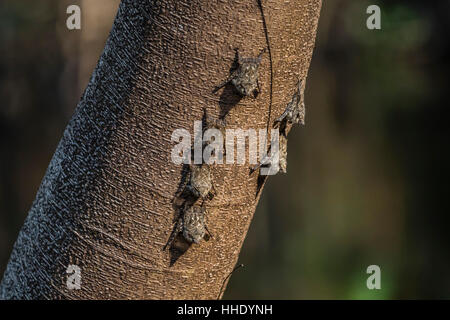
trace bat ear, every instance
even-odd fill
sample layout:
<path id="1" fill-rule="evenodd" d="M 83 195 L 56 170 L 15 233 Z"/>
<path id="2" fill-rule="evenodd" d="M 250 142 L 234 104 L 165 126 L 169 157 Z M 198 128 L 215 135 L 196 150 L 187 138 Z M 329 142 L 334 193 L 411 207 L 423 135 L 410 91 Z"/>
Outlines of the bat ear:
<path id="1" fill-rule="evenodd" d="M 242 62 L 242 58 L 239 52 L 239 49 L 238 48 L 234 48 L 235 54 L 235 62 L 238 62 L 240 64 Z"/>
<path id="2" fill-rule="evenodd" d="M 258 63 L 261 62 L 262 58 L 262 55 L 266 52 L 266 48 L 263 48 L 259 54 L 257 58 L 258 59 Z"/>

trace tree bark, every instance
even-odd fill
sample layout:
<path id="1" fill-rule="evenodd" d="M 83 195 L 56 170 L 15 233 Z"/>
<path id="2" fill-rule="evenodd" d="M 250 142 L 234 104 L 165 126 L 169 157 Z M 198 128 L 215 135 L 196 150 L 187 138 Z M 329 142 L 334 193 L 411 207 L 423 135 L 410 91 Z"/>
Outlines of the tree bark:
<path id="1" fill-rule="evenodd" d="M 0 287 L 0 298 L 5 299 L 17 298 L 24 299 L 214 299 L 220 296 L 222 287 L 237 261 L 240 250 L 257 204 L 257 175 L 249 175 L 249 165 L 212 165 L 212 173 L 216 196 L 206 203 L 208 227 L 214 238 L 191 246 L 180 256 L 173 250 L 162 251 L 174 226 L 174 210 L 172 202 L 182 177 L 182 167 L 169 160 L 172 147 L 171 134 L 175 129 L 184 128 L 193 133 L 193 121 L 202 119 L 204 107 L 210 116 L 217 118 L 227 112 L 227 128 L 263 129 L 283 112 L 295 89 L 298 79 L 306 77 L 312 54 L 321 4 L 321 0 L 263 0 L 262 5 L 266 21 L 272 61 L 272 77 L 268 53 L 263 55 L 260 70 L 261 94 L 256 98 L 236 99 L 236 94 L 226 88 L 214 93 L 213 89 L 227 77 L 234 58 L 234 48 L 238 48 L 243 56 L 255 56 L 267 46 L 260 7 L 257 0 L 212 1 L 190 0 L 140 1 L 123 0 L 100 60 L 51 161 L 31 209 L 15 244 Z M 67 289 L 67 267 L 73 263 L 81 268 L 81 289 Z M 269 104 L 272 99 L 272 109 L 269 113 Z"/>

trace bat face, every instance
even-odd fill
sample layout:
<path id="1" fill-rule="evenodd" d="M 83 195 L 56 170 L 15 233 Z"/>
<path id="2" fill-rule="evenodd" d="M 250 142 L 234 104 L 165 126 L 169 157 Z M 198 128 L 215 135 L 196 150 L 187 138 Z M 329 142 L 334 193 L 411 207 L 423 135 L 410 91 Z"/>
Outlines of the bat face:
<path id="1" fill-rule="evenodd" d="M 199 197 L 203 199 L 208 197 L 209 194 L 212 189 L 212 185 L 210 169 L 208 165 L 203 165 L 199 166 L 195 165 L 192 165 L 191 168 L 190 187 L 195 196 Z"/>
<path id="2" fill-rule="evenodd" d="M 196 206 L 191 206 L 185 213 L 183 219 L 183 236 L 187 241 L 195 243 L 199 243 L 204 237 L 206 232 L 205 221 L 205 212 L 204 208 Z"/>
<path id="3" fill-rule="evenodd" d="M 258 72 L 260 60 L 259 58 L 244 58 L 246 59 L 241 59 L 241 61 L 235 76 L 231 82 L 239 93 L 244 96 L 255 96 L 259 92 L 258 85 Z"/>

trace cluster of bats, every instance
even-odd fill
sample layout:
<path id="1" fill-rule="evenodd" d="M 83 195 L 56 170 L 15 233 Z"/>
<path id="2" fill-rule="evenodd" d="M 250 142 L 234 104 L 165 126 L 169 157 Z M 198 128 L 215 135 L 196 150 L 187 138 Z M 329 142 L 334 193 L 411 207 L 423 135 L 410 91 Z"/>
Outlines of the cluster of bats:
<path id="1" fill-rule="evenodd" d="M 203 239 L 208 240 L 211 236 L 206 223 L 206 210 L 204 206 L 205 201 L 213 199 L 215 192 L 211 176 L 211 165 L 204 163 L 199 165 L 195 164 L 190 164 L 185 184 L 174 200 L 177 210 L 177 215 L 174 228 L 164 249 L 172 245 L 176 237 L 181 234 L 188 243 L 198 243 Z M 305 84 L 305 80 L 299 80 L 295 91 L 283 114 L 275 120 L 273 124 L 273 128 L 278 128 L 279 132 L 279 168 L 281 172 L 285 173 L 287 169 L 287 135 L 294 124 L 304 124 L 305 114 L 304 94 Z M 237 93 L 243 97 L 251 97 L 256 99 L 261 90 L 258 80 L 258 71 L 264 51 L 263 49 L 257 57 L 244 58 L 240 54 L 236 48 L 237 60 L 237 67 L 231 73 L 227 80 L 215 88 L 214 93 L 227 84 L 231 84 Z M 207 126 L 212 126 L 223 129 L 225 125 L 225 121 L 211 121 L 207 120 Z M 250 169 L 251 173 L 257 170 L 262 166 L 266 166 L 271 165 L 270 161 L 264 161 L 260 160 L 260 164 Z"/>

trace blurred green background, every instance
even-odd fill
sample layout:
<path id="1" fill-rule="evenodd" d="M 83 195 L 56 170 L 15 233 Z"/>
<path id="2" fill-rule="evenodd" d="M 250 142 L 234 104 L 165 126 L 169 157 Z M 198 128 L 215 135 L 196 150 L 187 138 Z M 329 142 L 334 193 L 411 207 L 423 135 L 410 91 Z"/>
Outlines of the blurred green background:
<path id="1" fill-rule="evenodd" d="M 323 2 L 316 45 L 306 87 L 307 126 L 292 130 L 289 141 L 288 174 L 271 177 L 264 191 L 240 257 L 245 266 L 234 273 L 224 297 L 228 299 L 377 299 L 410 298 L 450 298 L 450 215 L 447 195 L 450 176 L 448 88 L 450 1 L 389 1 L 333 0 Z M 118 6 L 119 0 L 43 0 L 35 1 L 1 0 L 0 8 L 0 275 L 4 270 L 12 247 L 52 155 L 102 50 Z M 65 25 L 66 9 L 69 4 L 80 4 L 82 11 L 82 31 L 68 31 Z M 381 6 L 382 30 L 368 30 L 366 9 L 371 3 Z M 381 290 L 368 290 L 366 268 L 373 263 L 381 268 Z"/>

